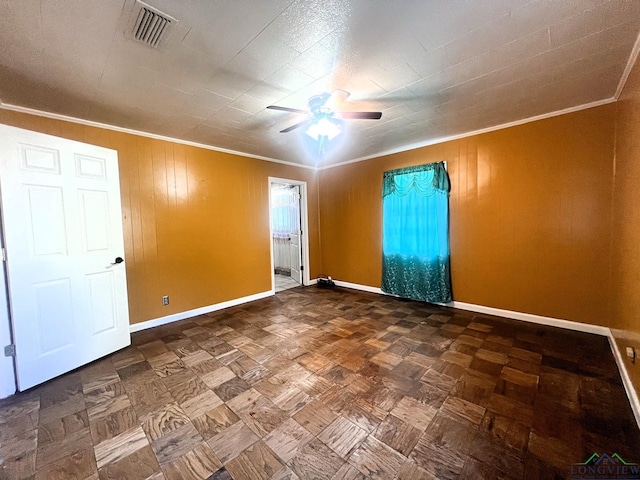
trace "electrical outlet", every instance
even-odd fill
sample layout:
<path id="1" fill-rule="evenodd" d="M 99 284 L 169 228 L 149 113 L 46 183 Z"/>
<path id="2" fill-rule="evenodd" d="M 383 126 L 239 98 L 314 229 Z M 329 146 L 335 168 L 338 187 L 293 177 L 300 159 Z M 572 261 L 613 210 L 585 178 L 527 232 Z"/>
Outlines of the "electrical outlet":
<path id="1" fill-rule="evenodd" d="M 632 363 L 635 364 L 636 357 L 636 353 L 635 348 L 631 347 L 626 347 L 626 356 L 632 359 Z"/>
<path id="2" fill-rule="evenodd" d="M 169 296 L 163 296 L 162 299 L 162 305 L 164 306 L 169 305 Z"/>

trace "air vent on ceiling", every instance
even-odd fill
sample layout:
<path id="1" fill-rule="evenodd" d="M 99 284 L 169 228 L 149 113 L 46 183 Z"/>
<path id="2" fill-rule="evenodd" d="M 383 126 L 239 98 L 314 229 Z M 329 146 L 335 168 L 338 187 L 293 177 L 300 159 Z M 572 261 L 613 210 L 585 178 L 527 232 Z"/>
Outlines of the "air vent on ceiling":
<path id="1" fill-rule="evenodd" d="M 135 39 L 154 48 L 159 48 L 163 40 L 167 36 L 171 25 L 177 21 L 170 16 L 159 11 L 140 1 L 135 1 L 135 7 L 137 11 L 137 17 L 131 33 Z"/>

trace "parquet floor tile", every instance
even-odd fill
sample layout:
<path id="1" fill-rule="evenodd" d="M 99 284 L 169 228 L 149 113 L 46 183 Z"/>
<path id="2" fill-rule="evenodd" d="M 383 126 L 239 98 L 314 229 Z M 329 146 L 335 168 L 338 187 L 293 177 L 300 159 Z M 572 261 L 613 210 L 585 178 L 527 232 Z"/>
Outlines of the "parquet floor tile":
<path id="1" fill-rule="evenodd" d="M 453 478 L 466 479 L 541 479 L 570 478 L 569 465 L 584 461 L 594 453 L 619 453 L 626 461 L 640 463 L 640 435 L 606 338 L 352 290 L 308 288 L 291 288 L 276 296 L 132 334 L 132 346 L 33 389 L 0 402 L 0 480 L 51 479 L 242 480 L 350 479 L 413 480 Z"/>

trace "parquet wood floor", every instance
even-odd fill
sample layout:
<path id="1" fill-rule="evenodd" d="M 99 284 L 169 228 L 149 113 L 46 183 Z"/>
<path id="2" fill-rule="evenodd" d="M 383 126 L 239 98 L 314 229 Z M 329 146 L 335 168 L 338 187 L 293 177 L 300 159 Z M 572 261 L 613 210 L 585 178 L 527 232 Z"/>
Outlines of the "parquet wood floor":
<path id="1" fill-rule="evenodd" d="M 570 466 L 598 453 L 617 453 L 627 461 L 640 463 L 640 436 L 606 338 L 350 290 L 309 287 L 287 290 L 274 297 L 133 334 L 132 346 L 38 387 L 0 402 L 0 479 L 141 479 L 154 480 L 195 479 L 236 480 L 251 479 L 521 479 L 570 478 Z"/>

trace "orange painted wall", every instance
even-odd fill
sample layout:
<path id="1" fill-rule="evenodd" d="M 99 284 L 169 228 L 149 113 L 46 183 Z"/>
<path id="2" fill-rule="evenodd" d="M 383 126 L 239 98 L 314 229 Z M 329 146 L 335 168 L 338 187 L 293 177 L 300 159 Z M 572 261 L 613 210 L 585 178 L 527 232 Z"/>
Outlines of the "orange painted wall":
<path id="1" fill-rule="evenodd" d="M 268 176 L 306 181 L 308 188 L 310 267 L 311 279 L 320 272 L 320 259 L 316 173 L 310 170 L 102 129 L 8 111 L 0 110 L 0 123 L 11 125 L 118 150 L 119 161 L 130 319 L 132 324 L 271 290 L 268 185 Z M 162 295 L 170 295 L 170 306 L 161 306 Z"/>
<path id="2" fill-rule="evenodd" d="M 385 170 L 446 159 L 452 182 L 451 202 L 452 276 L 456 301 L 608 326 L 610 289 L 610 245 L 615 106 L 610 105 L 318 172 L 112 131 L 0 110 L 0 122 L 116 149 L 119 154 L 131 323 L 135 323 L 269 290 L 271 286 L 268 226 L 268 176 L 306 180 L 309 190 L 311 278 L 323 272 L 339 280 L 379 287 L 381 271 L 381 178 Z M 171 296 L 171 305 L 163 307 L 160 300 L 163 294 Z"/>
<path id="3" fill-rule="evenodd" d="M 636 62 L 617 104 L 616 121 L 616 165 L 614 183 L 614 217 L 612 243 L 612 286 L 613 302 L 611 326 L 613 334 L 623 355 L 626 366 L 636 390 L 640 394 L 640 360 L 633 363 L 624 354 L 626 346 L 634 347 L 640 356 L 640 63 Z"/>
<path id="4" fill-rule="evenodd" d="M 610 282 L 609 277 L 612 186 L 611 182 L 614 146 L 615 105 L 608 105 L 436 145 L 320 171 L 320 213 L 323 272 L 339 280 L 376 287 L 381 283 L 381 188 L 383 171 L 407 166 L 445 160 L 451 178 L 450 223 L 454 299 L 462 302 L 606 326 L 609 315 Z"/>

